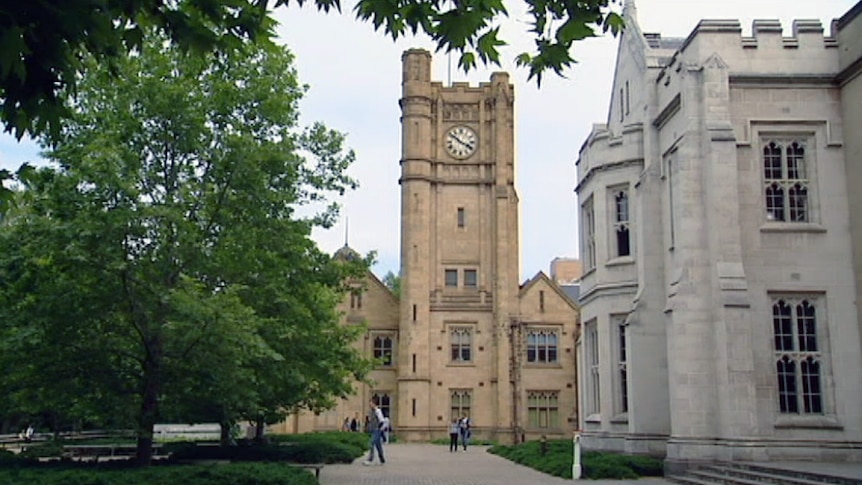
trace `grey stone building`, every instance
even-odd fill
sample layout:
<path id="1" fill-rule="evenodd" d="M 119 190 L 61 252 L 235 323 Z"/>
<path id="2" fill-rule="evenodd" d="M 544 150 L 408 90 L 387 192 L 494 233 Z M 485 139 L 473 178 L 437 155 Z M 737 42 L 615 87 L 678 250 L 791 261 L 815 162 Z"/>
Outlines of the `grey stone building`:
<path id="1" fill-rule="evenodd" d="M 817 20 L 796 20 L 787 33 L 777 21 L 754 21 L 750 36 L 744 36 L 739 21 L 702 20 L 687 38 L 671 39 L 640 31 L 633 0 L 623 8 L 628 27 L 620 39 L 608 123 L 596 125 L 581 148 L 577 165 L 577 191 L 580 208 L 582 275 L 580 293 L 582 332 L 578 347 L 582 440 L 587 448 L 665 455 L 670 468 L 700 461 L 809 459 L 862 461 L 862 343 L 859 305 L 862 295 L 862 133 L 862 2 L 825 29 Z"/>

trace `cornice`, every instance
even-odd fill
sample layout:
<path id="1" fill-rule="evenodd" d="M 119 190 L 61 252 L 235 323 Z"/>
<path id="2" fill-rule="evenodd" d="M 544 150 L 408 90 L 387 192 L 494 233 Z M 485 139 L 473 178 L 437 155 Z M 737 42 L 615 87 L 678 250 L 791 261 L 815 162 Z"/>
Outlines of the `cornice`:
<path id="1" fill-rule="evenodd" d="M 578 183 L 574 190 L 576 193 L 585 185 L 586 185 L 595 174 L 602 172 L 624 169 L 633 166 L 643 167 L 644 163 L 644 158 L 636 158 L 634 159 L 629 159 L 606 163 L 596 166 L 591 166 L 582 179 Z"/>
<path id="2" fill-rule="evenodd" d="M 853 62 L 839 73 L 835 78 L 835 83 L 840 86 L 843 86 L 860 74 L 862 74 L 862 57 L 859 57 Z M 862 3 L 858 4 L 862 6 Z"/>
<path id="3" fill-rule="evenodd" d="M 661 129 L 668 120 L 680 110 L 681 104 L 681 94 L 677 93 L 674 97 L 662 110 L 652 123 L 654 127 Z"/>

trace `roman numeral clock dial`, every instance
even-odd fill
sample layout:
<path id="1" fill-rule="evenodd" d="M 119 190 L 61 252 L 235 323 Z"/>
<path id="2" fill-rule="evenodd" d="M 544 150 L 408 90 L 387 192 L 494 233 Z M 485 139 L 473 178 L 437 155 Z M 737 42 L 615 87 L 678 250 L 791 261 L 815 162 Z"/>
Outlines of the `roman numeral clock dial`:
<path id="1" fill-rule="evenodd" d="M 452 128 L 446 133 L 445 140 L 445 146 L 448 153 L 455 158 L 460 159 L 465 159 L 471 156 L 475 153 L 478 143 L 478 138 L 475 132 L 471 129 L 465 126 L 457 126 Z"/>

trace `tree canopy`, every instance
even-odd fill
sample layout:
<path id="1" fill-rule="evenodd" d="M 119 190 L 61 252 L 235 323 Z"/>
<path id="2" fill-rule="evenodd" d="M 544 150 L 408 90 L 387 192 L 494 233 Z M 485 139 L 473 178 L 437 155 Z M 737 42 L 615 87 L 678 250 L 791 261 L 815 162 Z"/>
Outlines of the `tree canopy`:
<path id="1" fill-rule="evenodd" d="M 340 326 L 336 304 L 342 299 L 346 280 L 366 270 L 368 260 L 337 261 L 320 251 L 310 236 L 313 226 L 331 226 L 338 209 L 329 199 L 357 185 L 345 173 L 355 156 L 344 147 L 344 135 L 321 124 L 299 126 L 297 105 L 306 88 L 298 81 L 290 53 L 278 46 L 250 43 L 227 55 L 188 56 L 160 35 L 144 35 L 137 54 L 118 57 L 111 66 L 89 57 L 61 132 L 44 147 L 53 165 L 37 169 L 25 166 L 16 174 L 19 186 L 0 226 L 0 364 L 6 371 L 0 381 L 6 411 L 35 412 L 46 410 L 72 419 L 137 429 L 139 462 L 150 461 L 154 422 L 167 415 L 190 420 L 202 416 L 228 424 L 243 417 L 268 422 L 300 407 L 320 409 L 349 392 L 355 379 L 362 379 L 371 364 L 350 346 L 358 330 Z"/>
<path id="2" fill-rule="evenodd" d="M 68 114 L 63 98 L 76 94 L 78 77 L 89 67 L 87 57 L 109 65 L 129 51 L 137 51 L 142 47 L 144 30 L 153 28 L 162 32 L 182 50 L 198 52 L 229 52 L 247 41 L 270 42 L 274 34 L 274 24 L 269 9 L 310 3 L 323 12 L 341 10 L 340 0 L 114 0 L 65 0 L 61 2 L 3 0 L 0 9 L 0 115 L 7 131 L 18 136 L 59 131 L 61 117 Z M 436 42 L 438 50 L 460 53 L 459 66 L 467 71 L 478 63 L 500 64 L 499 47 L 507 43 L 499 36 L 500 22 L 508 13 L 503 0 L 358 0 L 354 7 L 355 16 L 395 39 L 410 33 L 423 32 Z M 609 30 L 616 34 L 622 26 L 622 19 L 612 7 L 621 0 L 524 0 L 531 18 L 528 29 L 535 42 L 535 51 L 520 53 L 515 60 L 528 69 L 530 77 L 540 83 L 544 73 L 550 71 L 560 74 L 575 61 L 569 52 L 573 43 Z"/>

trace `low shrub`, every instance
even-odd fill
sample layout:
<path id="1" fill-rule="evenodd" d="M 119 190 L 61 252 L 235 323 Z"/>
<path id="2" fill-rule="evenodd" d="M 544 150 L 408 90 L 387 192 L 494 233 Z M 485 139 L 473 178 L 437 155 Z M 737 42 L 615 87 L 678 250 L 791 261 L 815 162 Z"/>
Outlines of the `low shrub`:
<path id="1" fill-rule="evenodd" d="M 35 458 L 32 458 L 20 455 L 4 449 L 0 449 L 0 469 L 5 468 L 17 468 L 37 465 L 39 461 Z"/>
<path id="2" fill-rule="evenodd" d="M 279 463 L 243 463 L 237 464 L 208 466 L 192 465 L 155 466 L 146 468 L 104 469 L 94 467 L 5 469 L 0 469 L 0 485 L 16 485 L 24 483 L 37 483 L 45 485 L 171 485 L 179 483 L 186 485 L 317 485 L 318 481 L 310 472 Z"/>
<path id="3" fill-rule="evenodd" d="M 25 450 L 21 452 L 22 456 L 33 458 L 48 457 L 58 457 L 62 455 L 63 451 L 63 442 L 59 441 L 47 441 L 34 444 L 28 444 Z"/>
<path id="4" fill-rule="evenodd" d="M 279 461 L 297 463 L 350 463 L 364 452 L 357 448 L 336 442 L 316 441 L 309 441 L 301 443 L 287 443 L 263 445 L 230 446 L 226 447 L 218 446 L 205 446 L 187 445 L 183 447 L 172 447 L 173 451 L 170 456 L 171 461 L 178 462 L 193 460 L 224 460 L 240 462 L 255 461 L 274 462 Z"/>
<path id="5" fill-rule="evenodd" d="M 573 450 L 571 440 L 548 440 L 546 444 L 545 453 L 542 455 L 541 444 L 538 440 L 511 446 L 493 446 L 488 451 L 515 462 L 555 476 L 566 478 L 572 478 Z M 641 476 L 663 476 L 662 461 L 649 457 L 597 452 L 584 452 L 581 457 L 582 476 L 591 479 L 635 479 Z"/>
<path id="6" fill-rule="evenodd" d="M 370 437 L 369 433 L 358 433 L 335 431 L 329 432 L 319 432 L 299 434 L 276 434 L 266 436 L 274 443 L 295 443 L 318 442 L 332 442 L 339 443 L 358 448 L 364 452 L 369 449 Z"/>

